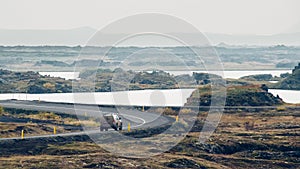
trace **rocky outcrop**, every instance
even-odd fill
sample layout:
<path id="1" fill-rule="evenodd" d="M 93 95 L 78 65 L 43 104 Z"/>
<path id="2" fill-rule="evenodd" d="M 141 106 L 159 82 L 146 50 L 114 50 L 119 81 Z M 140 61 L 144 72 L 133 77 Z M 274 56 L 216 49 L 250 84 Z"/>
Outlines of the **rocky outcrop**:
<path id="1" fill-rule="evenodd" d="M 300 63 L 293 69 L 292 73 L 281 81 L 276 84 L 272 85 L 270 85 L 270 88 L 282 89 L 291 90 L 300 90 Z"/>
<path id="2" fill-rule="evenodd" d="M 246 86 L 233 86 L 227 87 L 226 104 L 226 106 L 269 106 L 278 105 L 283 103 L 283 101 L 278 97 L 273 96 L 271 93 L 268 93 L 268 90 L 265 85 L 259 86 L 261 85 L 248 85 Z M 198 106 L 198 104 L 201 106 L 210 106 L 211 104 L 211 90 L 210 86 L 203 86 L 198 88 L 187 101 L 186 105 L 194 106 Z M 215 91 L 216 98 L 219 98 L 218 95 L 219 91 Z M 201 97 L 197 97 L 197 93 L 199 93 Z M 221 95 L 220 93 L 220 97 L 223 97 L 222 93 Z"/>

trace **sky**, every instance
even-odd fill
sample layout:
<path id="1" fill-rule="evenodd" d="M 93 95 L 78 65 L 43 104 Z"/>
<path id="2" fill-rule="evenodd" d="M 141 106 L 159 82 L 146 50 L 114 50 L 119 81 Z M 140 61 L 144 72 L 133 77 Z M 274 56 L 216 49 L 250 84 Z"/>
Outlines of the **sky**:
<path id="1" fill-rule="evenodd" d="M 68 29 L 80 27 L 90 27 L 95 29 L 99 29 L 121 18 L 135 14 L 146 13 L 159 13 L 171 15 L 182 19 L 190 23 L 203 32 L 232 34 L 267 35 L 300 32 L 300 1 L 296 0 L 205 0 L 190 0 L 186 1 L 168 0 L 108 0 L 106 1 L 98 0 L 7 0 L 0 0 L 0 29 Z"/>

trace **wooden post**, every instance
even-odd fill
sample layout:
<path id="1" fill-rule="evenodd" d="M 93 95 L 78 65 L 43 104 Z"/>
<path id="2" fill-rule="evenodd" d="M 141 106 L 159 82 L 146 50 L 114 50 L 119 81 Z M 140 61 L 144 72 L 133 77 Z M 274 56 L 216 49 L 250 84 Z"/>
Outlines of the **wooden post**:
<path id="1" fill-rule="evenodd" d="M 129 122 L 128 125 L 128 132 L 130 132 L 130 127 L 131 127 Z"/>
<path id="2" fill-rule="evenodd" d="M 54 125 L 53 132 L 54 136 L 56 133 L 56 127 Z"/>
<path id="3" fill-rule="evenodd" d="M 142 108 L 142 112 L 146 111 L 145 110 L 143 105 Z"/>
<path id="4" fill-rule="evenodd" d="M 178 114 L 176 117 L 176 122 L 180 121 L 179 120 Z"/>

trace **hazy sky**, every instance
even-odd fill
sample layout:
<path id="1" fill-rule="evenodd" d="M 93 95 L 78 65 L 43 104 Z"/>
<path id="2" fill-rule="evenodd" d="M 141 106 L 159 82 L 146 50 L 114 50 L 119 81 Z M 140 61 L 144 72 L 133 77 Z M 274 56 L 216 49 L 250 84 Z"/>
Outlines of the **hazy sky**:
<path id="1" fill-rule="evenodd" d="M 200 31 L 217 33 L 238 34 L 252 34 L 267 35 L 281 33 L 285 33 L 300 32 L 300 1 L 296 0 L 208 0 L 206 1 L 196 0 L 179 1 L 173 0 L 109 0 L 105 1 L 97 0 L 0 0 L 0 28 L 5 29 L 66 29 L 86 26 L 98 29 L 114 21 L 123 17 L 146 12 L 154 12 L 172 15 L 183 19 L 197 27 Z"/>

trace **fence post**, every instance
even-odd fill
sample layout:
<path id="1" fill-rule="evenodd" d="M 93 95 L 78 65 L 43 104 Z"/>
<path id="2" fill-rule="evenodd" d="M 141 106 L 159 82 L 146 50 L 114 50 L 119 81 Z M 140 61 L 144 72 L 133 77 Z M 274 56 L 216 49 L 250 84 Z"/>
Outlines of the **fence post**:
<path id="1" fill-rule="evenodd" d="M 21 138 L 24 139 L 24 130 L 22 130 L 21 133 Z"/>
<path id="2" fill-rule="evenodd" d="M 130 132 L 130 127 L 131 127 L 129 122 L 128 125 L 128 132 Z"/>

